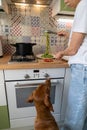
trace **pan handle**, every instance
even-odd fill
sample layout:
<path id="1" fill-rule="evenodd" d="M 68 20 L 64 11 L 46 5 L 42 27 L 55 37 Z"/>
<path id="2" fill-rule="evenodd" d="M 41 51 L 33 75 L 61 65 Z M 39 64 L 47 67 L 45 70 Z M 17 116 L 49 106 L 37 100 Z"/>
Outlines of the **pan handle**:
<path id="1" fill-rule="evenodd" d="M 15 47 L 16 47 L 16 44 L 9 44 L 11 45 Z"/>
<path id="2" fill-rule="evenodd" d="M 31 43 L 32 45 L 36 45 L 36 43 Z"/>

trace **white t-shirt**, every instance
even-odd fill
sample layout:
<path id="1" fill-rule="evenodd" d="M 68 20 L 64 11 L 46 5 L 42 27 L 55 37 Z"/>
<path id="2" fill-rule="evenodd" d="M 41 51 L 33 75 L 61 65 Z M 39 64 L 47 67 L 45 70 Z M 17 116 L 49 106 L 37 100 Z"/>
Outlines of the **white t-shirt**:
<path id="1" fill-rule="evenodd" d="M 74 20 L 71 33 L 74 32 L 79 32 L 87 34 L 87 0 L 81 0 L 78 5 L 75 12 Z M 87 65 L 87 35 L 86 35 L 83 42 L 78 51 L 75 55 L 69 57 L 69 59 L 68 63 L 71 64 L 82 64 Z"/>

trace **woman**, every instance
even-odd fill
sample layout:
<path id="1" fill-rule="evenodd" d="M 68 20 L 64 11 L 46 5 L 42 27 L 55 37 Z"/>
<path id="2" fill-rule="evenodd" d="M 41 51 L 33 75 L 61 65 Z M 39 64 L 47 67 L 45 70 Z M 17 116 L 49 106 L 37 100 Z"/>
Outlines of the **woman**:
<path id="1" fill-rule="evenodd" d="M 69 44 L 68 48 L 67 48 L 63 51 L 58 52 L 55 56 L 58 59 L 62 58 L 64 56 L 69 56 L 69 62 L 68 62 L 70 66 L 71 70 L 71 79 L 69 92 L 68 99 L 67 109 L 65 119 L 64 128 L 61 130 L 87 130 L 87 123 L 86 119 L 87 115 L 87 0 L 64 0 L 65 3 L 69 6 L 73 8 L 76 8 L 75 13 L 74 20 L 70 36 L 69 40 Z"/>

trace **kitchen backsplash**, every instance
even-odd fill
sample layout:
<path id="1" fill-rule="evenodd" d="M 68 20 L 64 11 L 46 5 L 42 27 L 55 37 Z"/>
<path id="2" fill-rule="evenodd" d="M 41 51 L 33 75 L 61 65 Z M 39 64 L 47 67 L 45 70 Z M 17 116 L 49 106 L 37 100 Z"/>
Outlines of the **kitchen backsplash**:
<path id="1" fill-rule="evenodd" d="M 10 7 L 11 13 L 8 15 L 4 13 L 0 13 L 0 35 L 3 36 L 3 41 L 2 39 L 3 46 L 3 50 L 5 54 L 10 54 L 14 53 L 15 50 L 16 49 L 9 44 L 14 44 L 20 42 L 29 42 L 38 44 L 33 48 L 35 54 L 44 53 L 45 49 L 46 42 L 46 38 L 44 32 L 45 30 L 49 30 L 56 31 L 56 32 L 60 29 L 61 29 L 66 26 L 66 27 L 70 30 L 71 25 L 69 26 L 67 26 L 62 21 L 62 25 L 60 21 L 56 21 L 56 19 L 51 16 L 52 10 L 50 7 L 41 7 L 29 6 L 25 7 L 10 5 Z M 63 50 L 67 45 L 68 39 L 67 39 L 63 36 L 59 36 L 55 34 L 50 34 L 50 40 L 51 52 L 54 53 L 60 50 Z"/>

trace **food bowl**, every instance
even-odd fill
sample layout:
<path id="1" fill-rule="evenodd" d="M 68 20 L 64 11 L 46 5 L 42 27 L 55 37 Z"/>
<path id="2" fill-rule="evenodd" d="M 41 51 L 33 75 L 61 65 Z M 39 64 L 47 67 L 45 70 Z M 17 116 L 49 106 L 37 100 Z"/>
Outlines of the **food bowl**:
<path id="1" fill-rule="evenodd" d="M 46 62 L 53 62 L 53 58 L 43 58 L 43 61 Z"/>

